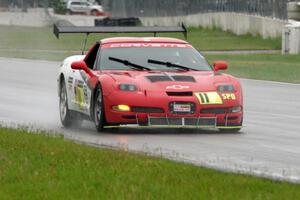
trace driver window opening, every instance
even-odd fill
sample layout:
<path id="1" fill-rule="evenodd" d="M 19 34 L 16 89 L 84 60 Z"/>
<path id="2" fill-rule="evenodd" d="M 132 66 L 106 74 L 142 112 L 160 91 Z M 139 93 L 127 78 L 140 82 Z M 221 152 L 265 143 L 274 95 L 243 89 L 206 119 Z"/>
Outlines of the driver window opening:
<path id="1" fill-rule="evenodd" d="M 88 67 L 88 68 L 93 69 L 96 59 L 98 50 L 100 46 L 100 44 L 98 43 L 96 43 L 85 59 L 85 62 Z"/>

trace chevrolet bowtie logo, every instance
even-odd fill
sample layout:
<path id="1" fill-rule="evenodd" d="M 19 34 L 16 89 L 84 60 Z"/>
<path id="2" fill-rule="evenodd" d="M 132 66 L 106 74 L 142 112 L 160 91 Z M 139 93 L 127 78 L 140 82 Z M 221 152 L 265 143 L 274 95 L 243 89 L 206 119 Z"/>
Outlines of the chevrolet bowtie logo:
<path id="1" fill-rule="evenodd" d="M 166 89 L 186 89 L 191 88 L 189 86 L 177 85 L 170 85 L 172 86 L 167 86 Z"/>

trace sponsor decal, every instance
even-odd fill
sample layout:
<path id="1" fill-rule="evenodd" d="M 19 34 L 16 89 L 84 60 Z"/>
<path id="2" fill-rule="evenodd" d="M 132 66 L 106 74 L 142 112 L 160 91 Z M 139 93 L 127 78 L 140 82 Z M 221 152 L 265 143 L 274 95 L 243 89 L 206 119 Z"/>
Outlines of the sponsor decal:
<path id="1" fill-rule="evenodd" d="M 189 44 L 185 44 L 167 43 L 113 43 L 115 44 L 110 44 L 104 45 L 104 48 L 129 48 L 133 47 L 140 48 L 191 48 L 193 47 Z"/>
<path id="2" fill-rule="evenodd" d="M 199 93 L 195 93 L 196 96 L 200 103 L 201 104 L 205 105 L 214 104 L 223 104 L 223 101 L 219 94 L 216 92 L 201 92 Z"/>
<path id="3" fill-rule="evenodd" d="M 189 89 L 190 87 L 190 86 L 176 85 L 169 85 L 171 86 L 167 86 L 166 89 L 179 89 L 177 90 L 184 89 Z"/>
<path id="4" fill-rule="evenodd" d="M 78 105 L 80 110 L 84 110 L 85 108 L 86 102 L 88 102 L 87 92 L 87 88 L 83 83 L 82 81 L 76 81 L 74 88 L 75 100 L 76 104 Z"/>
<path id="5" fill-rule="evenodd" d="M 236 97 L 234 93 L 223 93 L 222 95 L 221 93 L 223 100 L 236 100 Z"/>
<path id="6" fill-rule="evenodd" d="M 68 80 L 68 90 L 71 90 L 72 88 L 73 81 L 73 77 L 69 77 Z"/>

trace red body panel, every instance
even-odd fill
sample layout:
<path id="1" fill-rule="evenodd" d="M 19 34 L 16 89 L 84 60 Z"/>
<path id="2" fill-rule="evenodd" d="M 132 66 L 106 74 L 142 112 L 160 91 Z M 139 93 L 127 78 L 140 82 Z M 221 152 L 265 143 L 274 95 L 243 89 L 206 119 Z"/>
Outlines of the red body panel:
<path id="1" fill-rule="evenodd" d="M 115 71 L 95 71 L 93 79 L 93 88 L 96 84 L 95 79 L 100 82 L 103 92 L 103 98 L 106 121 L 110 124 L 129 124 L 134 123 L 147 122 L 148 116 L 173 117 L 216 117 L 218 125 L 230 124 L 237 125 L 241 124 L 243 119 L 243 102 L 242 89 L 239 82 L 232 76 L 224 74 L 220 74 L 214 71 L 132 71 Z M 183 40 L 168 38 L 109 38 L 101 41 L 102 48 L 111 48 L 113 44 L 159 44 L 171 44 L 186 45 L 182 48 L 191 48 L 193 47 Z M 223 98 L 222 93 L 218 92 L 223 101 L 223 104 L 208 104 L 210 105 L 201 104 L 195 93 L 202 92 L 216 92 L 218 84 L 230 84 L 234 86 L 235 91 L 231 92 L 236 98 L 230 99 Z M 194 114 L 173 114 L 170 110 L 169 106 L 170 102 L 190 102 L 195 104 L 196 108 Z M 175 75 L 190 76 L 194 78 L 195 82 L 166 81 L 160 82 L 151 82 L 146 76 L 161 75 L 166 74 L 169 76 Z M 147 113 L 128 111 L 115 111 L 112 107 L 118 105 L 127 105 L 131 107 L 136 107 L 160 108 L 164 111 L 161 113 Z M 210 113 L 201 113 L 201 110 L 209 108 L 227 108 L 228 112 L 218 114 Z M 123 91 L 119 90 L 119 84 L 133 84 L 137 86 L 137 91 L 133 92 Z M 166 92 L 191 92 L 192 96 L 169 96 Z M 234 113 L 230 111 L 231 107 L 241 106 L 241 110 Z"/>
<path id="2" fill-rule="evenodd" d="M 200 111 L 207 108 L 230 108 L 243 105 L 242 93 L 239 83 L 230 76 L 226 75 L 217 75 L 213 72 L 175 72 L 164 72 L 170 75 L 181 75 L 192 76 L 196 79 L 196 83 L 184 82 L 162 82 L 152 83 L 144 77 L 155 74 L 159 76 L 162 72 L 152 72 L 126 71 L 106 71 L 100 79 L 104 94 L 105 113 L 107 122 L 111 124 L 120 124 L 137 123 L 137 119 L 126 119 L 126 116 L 138 116 L 138 122 L 146 122 L 148 116 L 171 117 L 217 117 L 217 121 L 218 125 L 224 125 L 226 120 L 225 117 L 227 117 L 227 123 L 234 124 L 240 124 L 242 120 L 243 111 L 235 113 L 229 112 L 225 114 L 201 114 Z M 223 104 L 219 105 L 201 105 L 194 93 L 216 91 L 218 83 L 223 83 L 224 79 L 227 83 L 229 81 L 234 84 L 236 92 L 234 92 L 236 99 L 234 100 L 223 99 Z M 172 114 L 169 109 L 169 102 L 193 102 L 196 106 L 196 112 L 193 114 Z M 165 111 L 162 113 L 141 113 L 118 111 L 113 110 L 112 107 L 120 104 L 128 105 L 131 107 L 139 107 L 160 108 Z M 137 92 L 130 92 L 120 91 L 118 87 L 119 83 L 129 83 L 138 85 L 138 89 Z M 168 96 L 166 92 L 192 92 L 193 96 Z M 186 89 L 165 89 L 169 86 L 173 86 L 174 85 L 189 87 Z M 218 94 L 222 97 L 222 92 Z M 236 117 L 231 119 L 231 117 Z"/>

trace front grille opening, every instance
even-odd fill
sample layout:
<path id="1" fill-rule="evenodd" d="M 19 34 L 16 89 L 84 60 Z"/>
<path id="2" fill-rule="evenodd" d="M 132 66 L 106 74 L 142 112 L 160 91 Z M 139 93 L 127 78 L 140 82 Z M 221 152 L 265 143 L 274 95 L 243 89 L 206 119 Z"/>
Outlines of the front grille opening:
<path id="1" fill-rule="evenodd" d="M 204 108 L 206 109 L 202 109 L 201 108 L 200 113 L 205 114 L 224 114 L 229 112 L 229 109 L 227 108 Z"/>
<path id="2" fill-rule="evenodd" d="M 164 113 L 164 110 L 162 108 L 146 107 L 132 107 L 131 110 L 132 112 L 145 113 Z"/>
<path id="3" fill-rule="evenodd" d="M 228 116 L 227 119 L 225 115 L 224 119 L 227 120 L 225 119 L 230 120 L 237 120 L 238 118 L 238 116 Z"/>
<path id="4" fill-rule="evenodd" d="M 189 91 L 187 92 L 166 92 L 168 96 L 193 96 L 193 92 Z"/>
<path id="5" fill-rule="evenodd" d="M 123 115 L 122 118 L 127 119 L 136 119 L 136 116 L 134 115 Z"/>

